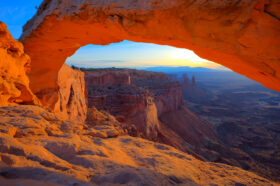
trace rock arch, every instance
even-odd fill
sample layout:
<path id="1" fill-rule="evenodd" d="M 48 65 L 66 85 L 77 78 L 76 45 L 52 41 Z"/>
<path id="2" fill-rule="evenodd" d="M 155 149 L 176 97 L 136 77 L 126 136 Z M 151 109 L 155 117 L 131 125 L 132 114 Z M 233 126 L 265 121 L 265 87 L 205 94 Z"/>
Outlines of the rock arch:
<path id="1" fill-rule="evenodd" d="M 153 43 L 190 49 L 203 58 L 214 61 L 263 84 L 272 89 L 280 91 L 280 9 L 279 0 L 213 0 L 209 1 L 199 0 L 74 0 L 45 0 L 41 5 L 37 13 L 24 27 L 24 32 L 20 39 L 24 44 L 26 53 L 30 55 L 32 62 L 32 69 L 30 77 L 31 88 L 46 106 L 51 107 L 57 98 L 57 77 L 59 69 L 68 57 L 81 47 L 88 44 L 104 45 L 125 40 Z"/>

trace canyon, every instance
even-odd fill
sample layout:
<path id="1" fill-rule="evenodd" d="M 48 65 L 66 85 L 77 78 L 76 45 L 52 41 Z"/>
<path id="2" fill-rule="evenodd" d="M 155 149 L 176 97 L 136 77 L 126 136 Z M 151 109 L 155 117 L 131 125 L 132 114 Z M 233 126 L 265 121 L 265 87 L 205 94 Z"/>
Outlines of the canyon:
<path id="1" fill-rule="evenodd" d="M 279 58 L 280 38 L 279 10 L 280 5 L 277 0 L 239 1 L 200 1 L 170 0 L 132 1 L 110 0 L 106 1 L 88 0 L 70 0 L 64 1 L 44 0 L 35 16 L 24 26 L 20 41 L 13 39 L 5 24 L 0 21 L 0 181 L 5 185 L 125 185 L 279 185 L 277 171 L 266 173 L 255 167 L 249 171 L 244 170 L 248 162 L 258 166 L 258 162 L 239 149 L 238 143 L 246 144 L 246 140 L 240 140 L 232 137 L 239 135 L 240 139 L 247 138 L 249 142 L 260 138 L 259 126 L 254 130 L 241 124 L 232 128 L 231 125 L 215 125 L 188 109 L 188 103 L 183 98 L 196 101 L 205 96 L 204 92 L 197 86 L 194 78 L 191 83 L 185 78 L 181 84 L 166 74 L 130 69 L 84 69 L 72 68 L 65 64 L 66 59 L 81 47 L 90 44 L 105 45 L 126 40 L 167 45 L 190 49 L 202 57 L 216 62 L 261 83 L 270 88 L 280 92 Z M 254 131 L 254 135 L 246 136 L 246 130 Z M 267 126 L 274 129 L 277 136 L 277 127 Z M 260 144 L 253 147 L 259 148 Z"/>
<path id="2" fill-rule="evenodd" d="M 277 108 L 273 113 L 269 113 L 264 106 L 262 113 L 268 115 L 260 119 L 263 115 L 259 113 L 254 113 L 263 106 L 252 108 L 248 102 L 253 101 L 255 97 L 250 97 L 253 92 L 243 99 L 240 94 L 225 92 L 224 97 L 200 88 L 197 84 L 194 75 L 190 80 L 185 73 L 181 76 L 180 81 L 174 76 L 161 73 L 127 69 L 107 68 L 109 69 L 82 69 L 85 73 L 88 94 L 89 106 L 108 113 L 114 115 L 119 122 L 121 127 L 128 130 L 128 135 L 136 137 L 140 137 L 169 145 L 192 155 L 200 160 L 223 163 L 230 165 L 237 166 L 255 172 L 264 177 L 275 180 L 279 180 L 279 159 L 277 154 L 279 153 L 279 141 L 278 136 L 279 126 L 279 120 Z M 216 123 L 220 120 L 222 121 L 227 117 L 224 123 Z M 230 87 L 223 84 L 220 87 Z M 257 98 L 259 92 L 255 92 Z M 229 111 L 223 109 L 229 107 Z M 208 121 L 213 121 L 214 125 Z M 249 115 L 252 119 L 248 120 Z M 258 104 L 253 102 L 254 105 Z"/>
<path id="3" fill-rule="evenodd" d="M 130 135 L 136 137 L 140 137 L 154 141 L 164 143 L 186 152 L 190 153 L 199 158 L 205 160 L 205 158 L 196 153 L 206 151 L 205 147 L 206 141 L 216 141 L 214 126 L 205 120 L 201 119 L 184 107 L 183 103 L 181 87 L 178 82 L 170 80 L 165 74 L 145 71 L 126 69 L 82 69 L 85 73 L 85 80 L 88 92 L 88 101 L 89 107 L 95 107 L 99 110 L 105 111 L 114 116 L 121 124 L 122 128 L 127 129 Z"/>
<path id="4" fill-rule="evenodd" d="M 210 78 L 211 74 L 206 72 L 208 78 L 203 80 L 202 74 L 196 76 L 198 79 L 194 87 L 188 78 L 181 79 L 182 86 L 189 86 L 184 88 L 187 92 L 185 102 L 185 106 L 197 115 L 213 123 L 216 129 L 216 134 L 219 139 L 220 143 L 207 147 L 220 154 L 217 159 L 212 159 L 212 161 L 238 166 L 246 170 L 250 170 L 270 179 L 279 180 L 280 170 L 279 152 L 280 137 L 279 139 L 280 123 L 280 109 L 279 105 L 280 95 L 279 93 L 261 86 L 255 82 L 243 80 L 243 77 L 237 77 L 230 72 L 220 72 L 225 76 L 224 80 L 219 81 L 214 77 Z M 217 75 L 219 72 L 215 72 Z"/>
<path id="5" fill-rule="evenodd" d="M 6 92 L 6 86 L 1 86 L 1 100 L 9 101 L 1 102 L 0 115 L 0 177 L 1 185 L 101 185 L 123 184 L 138 185 L 153 185 L 157 184 L 168 185 L 179 185 L 218 184 L 274 184 L 274 183 L 253 173 L 247 172 L 242 169 L 220 164 L 205 162 L 169 146 L 140 138 L 127 136 L 128 130 L 123 129 L 119 121 L 109 114 L 101 112 L 93 108 L 87 115 L 90 122 L 86 123 L 67 119 L 70 115 L 65 116 L 61 111 L 69 111 L 64 104 L 75 111 L 80 105 L 74 105 L 86 99 L 84 80 L 82 82 L 83 73 L 66 66 L 61 69 L 60 102 L 57 103 L 61 109 L 51 111 L 43 107 L 39 100 L 31 102 L 10 102 L 7 97 L 13 97 L 13 92 Z M 17 81 L 24 83 L 28 91 L 28 81 L 24 82 L 20 78 L 25 78 L 29 68 L 23 68 L 27 62 L 28 56 L 22 52 L 20 56 L 25 60 L 18 60 L 7 46 L 12 42 L 19 43 L 12 39 L 4 23 L 1 23 L 1 44 L 1 59 L 10 59 L 11 61 L 1 61 L 4 69 L 8 67 L 9 80 L 16 81 L 0 81 L 5 85 L 14 86 Z M 10 72 L 17 69 L 22 70 L 20 74 Z M 70 92 L 66 91 L 68 86 L 72 87 Z M 82 114 L 72 112 L 78 117 Z M 31 100 L 36 100 L 35 94 L 34 96 Z"/>

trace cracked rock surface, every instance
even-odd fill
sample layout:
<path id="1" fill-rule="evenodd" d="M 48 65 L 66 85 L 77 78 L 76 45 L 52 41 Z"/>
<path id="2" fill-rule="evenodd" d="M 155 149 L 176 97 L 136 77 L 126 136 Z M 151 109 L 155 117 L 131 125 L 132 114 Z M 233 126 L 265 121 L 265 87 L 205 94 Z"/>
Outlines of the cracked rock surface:
<path id="1" fill-rule="evenodd" d="M 104 126 L 92 126 L 81 123 L 77 123 L 62 120 L 56 115 L 36 106 L 12 106 L 0 108 L 0 178 L 1 184 L 7 185 L 18 184 L 43 185 L 116 185 L 120 184 L 137 185 L 194 185 L 203 184 L 234 185 L 238 184 L 253 185 L 269 185 L 273 183 L 252 173 L 242 170 L 242 169 L 221 164 L 200 161 L 189 155 L 166 145 L 124 135 L 121 130 L 112 125 Z M 102 136 L 96 133 L 108 134 Z M 115 134 L 110 136 L 114 130 Z"/>

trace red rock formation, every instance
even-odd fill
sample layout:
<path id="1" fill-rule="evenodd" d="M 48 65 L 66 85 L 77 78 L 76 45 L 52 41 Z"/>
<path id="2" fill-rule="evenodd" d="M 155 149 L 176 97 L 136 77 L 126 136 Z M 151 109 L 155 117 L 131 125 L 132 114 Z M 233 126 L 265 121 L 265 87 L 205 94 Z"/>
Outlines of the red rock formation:
<path id="1" fill-rule="evenodd" d="M 158 136 L 160 129 L 160 124 L 157 117 L 164 112 L 172 111 L 178 109 L 182 104 L 181 90 L 179 85 L 175 83 L 168 83 L 168 77 L 161 73 L 146 72 L 148 71 L 112 69 L 108 69 L 106 70 L 86 71 L 86 81 L 88 92 L 89 107 L 96 106 L 98 109 L 105 110 L 114 115 L 120 121 L 126 124 L 126 128 L 136 136 L 141 136 L 147 139 L 158 141 Z M 110 82 L 114 82 L 114 85 L 106 83 L 103 85 L 98 83 L 104 77 L 116 77 Z M 123 84 L 123 74 L 126 74 L 125 79 L 131 79 L 131 85 Z M 120 83 L 116 81 L 120 79 Z"/>
<path id="2" fill-rule="evenodd" d="M 58 100 L 54 99 L 55 103 L 50 102 L 46 102 L 50 99 L 44 100 L 44 93 L 40 98 L 43 104 L 53 108 L 53 111 L 61 116 L 66 119 L 81 121 L 85 121 L 87 113 L 87 91 L 85 85 L 84 73 L 78 70 L 75 70 L 68 66 L 65 63 L 59 71 L 58 80 L 59 96 Z"/>
<path id="3" fill-rule="evenodd" d="M 41 5 L 37 13 L 25 26 L 21 40 L 25 44 L 26 52 L 32 57 L 31 88 L 37 95 L 57 90 L 57 84 L 58 72 L 65 60 L 81 47 L 88 44 L 96 44 L 103 45 L 124 40 L 161 44 L 190 49 L 201 57 L 218 63 L 261 83 L 269 88 L 280 91 L 280 67 L 279 63 L 280 37 L 279 4 L 278 0 L 265 1 L 261 0 L 234 0 L 230 1 L 224 0 L 202 1 L 170 0 L 160 1 L 156 0 L 146 1 L 139 0 L 133 1 L 120 1 L 110 0 L 106 1 L 82 0 L 57 1 L 45 0 Z"/>
<path id="4" fill-rule="evenodd" d="M 34 96 L 29 87 L 29 79 L 27 75 L 30 71 L 30 65 L 31 61 L 28 55 L 24 53 L 24 49 L 22 43 L 18 42 L 17 40 L 13 39 L 11 35 L 7 29 L 7 27 L 4 23 L 0 22 L 0 106 L 5 106 L 23 104 L 35 104 L 40 105 L 39 100 Z"/>
<path id="5" fill-rule="evenodd" d="M 153 98 L 148 91 L 142 89 L 138 87 L 128 86 L 87 86 L 88 92 L 88 100 L 90 108 L 94 106 L 100 110 L 104 110 L 115 116 L 120 122 L 125 123 L 129 126 L 134 125 L 137 129 L 137 136 L 141 136 L 147 139 L 151 139 L 152 140 L 157 138 L 157 134 L 159 126 L 156 107 L 153 101 Z"/>
<path id="6" fill-rule="evenodd" d="M 210 96 L 207 92 L 200 88 L 196 85 L 195 76 L 193 76 L 191 82 L 189 82 L 189 80 L 187 76 L 187 74 L 183 74 L 183 76 L 181 78 L 180 82 L 182 89 L 182 97 L 186 100 L 200 100 L 209 99 Z"/>
<path id="7" fill-rule="evenodd" d="M 183 104 L 181 87 L 180 84 L 175 81 L 171 80 L 169 80 L 169 78 L 166 74 L 162 73 L 156 73 L 147 71 L 131 70 L 130 69 L 131 79 L 131 80 L 134 85 L 148 89 L 151 93 L 154 99 L 153 100 L 156 105 L 157 109 L 158 116 L 161 116 L 161 114 L 167 112 L 174 111 L 181 108 Z"/>
<path id="8" fill-rule="evenodd" d="M 216 141 L 214 125 L 206 121 L 201 119 L 191 112 L 183 108 L 182 93 L 181 87 L 178 82 L 170 81 L 167 75 L 159 73 L 135 70 L 122 69 L 106 70 L 86 71 L 86 81 L 88 92 L 89 107 L 95 106 L 101 110 L 105 110 L 116 117 L 120 122 L 123 128 L 127 129 L 129 134 L 133 136 L 138 136 L 147 139 L 167 144 L 194 155 L 199 158 L 204 159 L 195 152 L 204 152 L 203 149 L 208 140 Z M 131 82 L 131 86 L 122 86 L 116 82 L 117 86 L 100 85 L 96 86 L 99 83 L 94 83 L 95 80 L 99 80 L 98 76 L 103 77 L 107 73 L 113 76 L 124 73 L 124 72 L 130 76 Z"/>
<path id="9" fill-rule="evenodd" d="M 239 168 L 221 164 L 205 162 L 198 160 L 191 156 L 169 146 L 149 141 L 139 138 L 135 138 L 127 136 L 110 136 L 115 127 L 109 126 L 92 126 L 80 123 L 63 121 L 54 114 L 35 106 L 13 106 L 9 107 L 0 108 L 0 181 L 1 185 L 195 185 L 199 184 L 206 185 L 276 185 L 276 184 L 253 173 L 245 171 Z M 104 136 L 99 134 L 107 134 Z"/>
<path id="10" fill-rule="evenodd" d="M 130 76 L 128 72 L 124 71 L 116 71 L 114 72 L 108 71 L 104 69 L 105 70 L 99 71 L 95 71 L 94 73 L 86 72 L 86 77 L 85 75 L 86 81 L 88 86 L 102 86 L 119 85 L 129 85 L 131 84 L 130 80 Z"/>

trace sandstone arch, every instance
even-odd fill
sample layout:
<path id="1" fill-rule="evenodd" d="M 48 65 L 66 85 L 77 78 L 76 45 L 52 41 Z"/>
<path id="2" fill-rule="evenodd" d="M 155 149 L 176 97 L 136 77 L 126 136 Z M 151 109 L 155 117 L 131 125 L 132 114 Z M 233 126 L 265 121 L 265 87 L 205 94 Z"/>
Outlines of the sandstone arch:
<path id="1" fill-rule="evenodd" d="M 280 6 L 279 0 L 214 0 L 210 1 L 198 0 L 103 0 L 45 0 L 41 5 L 37 13 L 24 27 L 24 32 L 20 39 L 24 44 L 26 52 L 32 58 L 32 69 L 30 77 L 31 89 L 41 100 L 44 105 L 52 108 L 57 97 L 57 74 L 64 61 L 81 47 L 88 44 L 104 45 L 125 40 L 137 41 L 167 45 L 184 48 L 192 50 L 201 57 L 214 61 L 263 84 L 272 89 L 280 91 Z"/>

